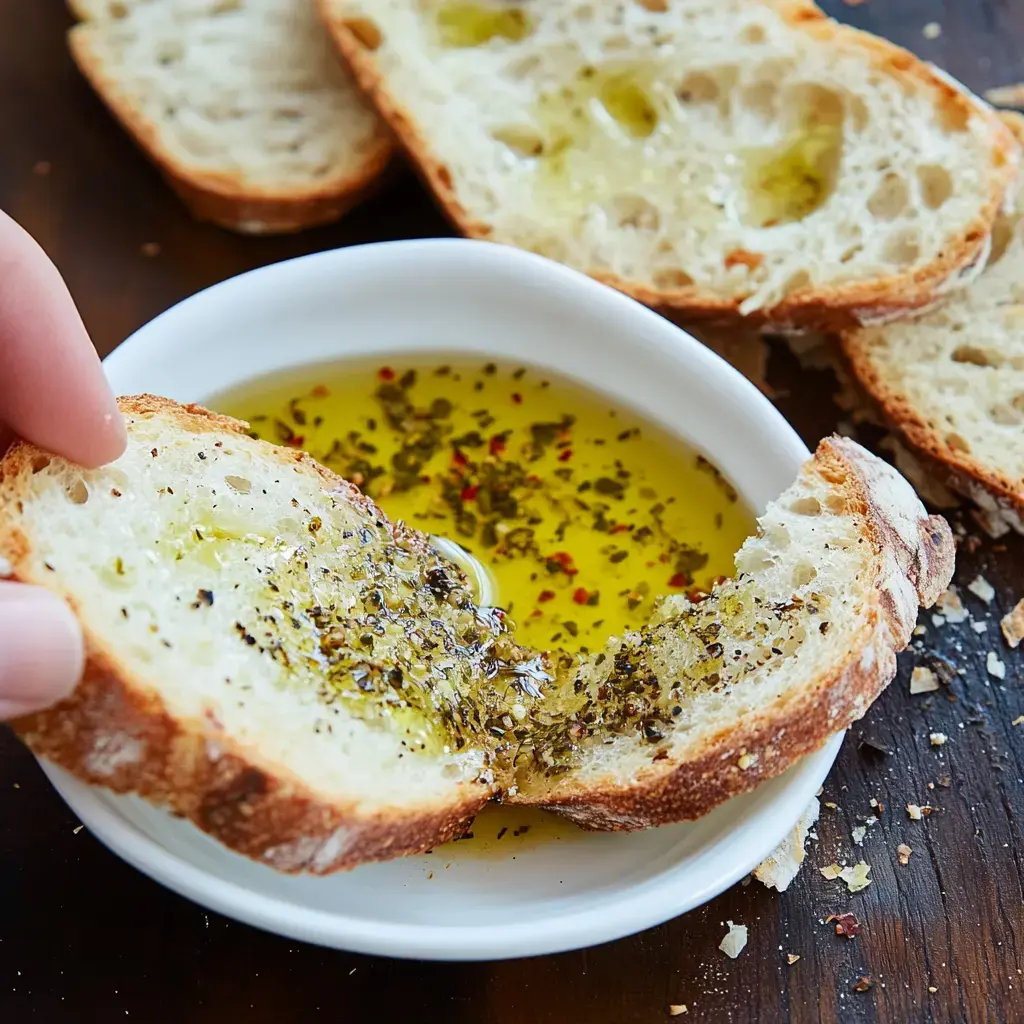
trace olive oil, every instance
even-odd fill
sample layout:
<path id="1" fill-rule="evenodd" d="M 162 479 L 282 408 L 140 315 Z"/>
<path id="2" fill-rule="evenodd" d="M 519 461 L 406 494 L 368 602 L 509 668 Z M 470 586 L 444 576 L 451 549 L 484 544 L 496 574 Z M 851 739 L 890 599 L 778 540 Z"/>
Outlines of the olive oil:
<path id="1" fill-rule="evenodd" d="M 533 29 L 532 21 L 528 13 L 518 5 L 508 3 L 466 2 L 459 0 L 450 0 L 439 7 L 436 14 L 436 22 L 442 44 L 454 48 L 470 48 L 484 45 L 494 39 L 502 38 L 511 42 L 517 42 L 527 37 Z"/>
<path id="2" fill-rule="evenodd" d="M 840 125 L 821 123 L 806 126 L 793 134 L 780 146 L 752 152 L 748 155 L 745 181 L 753 220 L 758 226 L 767 227 L 802 220 L 823 205 L 833 188 L 842 148 L 842 130 Z"/>
<path id="3" fill-rule="evenodd" d="M 432 852 L 433 857 L 445 862 L 454 855 L 460 859 L 509 858 L 550 843 L 569 844 L 587 839 L 588 834 L 567 819 L 551 813 L 530 808 L 491 803 L 478 814 L 464 837 L 443 845 Z"/>
<path id="4" fill-rule="evenodd" d="M 754 521 L 729 484 L 703 459 L 653 424 L 557 376 L 533 368 L 436 359 L 432 362 L 348 363 L 253 383 L 213 401 L 216 409 L 248 420 L 257 436 L 305 450 L 372 496 L 390 516 L 425 532 L 453 539 L 493 574 L 499 603 L 514 621 L 518 641 L 536 648 L 572 651 L 601 648 L 606 638 L 643 625 L 659 595 L 709 589 L 714 578 L 731 574 L 733 554 L 750 531 Z"/>

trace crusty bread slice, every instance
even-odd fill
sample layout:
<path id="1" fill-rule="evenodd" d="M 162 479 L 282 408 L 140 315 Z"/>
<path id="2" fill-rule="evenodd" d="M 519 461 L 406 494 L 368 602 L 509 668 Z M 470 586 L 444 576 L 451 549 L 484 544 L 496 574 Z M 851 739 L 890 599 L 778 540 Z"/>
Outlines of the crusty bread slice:
<path id="1" fill-rule="evenodd" d="M 1014 175 L 1017 149 L 990 108 L 930 66 L 883 40 L 835 23 L 807 0 L 626 0 L 597 4 L 553 0 L 540 4 L 452 0 L 318 0 L 324 19 L 359 81 L 398 135 L 446 213 L 463 233 L 541 252 L 605 281 L 654 307 L 727 320 L 743 314 L 755 320 L 829 328 L 897 316 L 928 304 L 984 258 L 991 226 Z"/>
<path id="2" fill-rule="evenodd" d="M 589 827 L 621 829 L 697 816 L 785 767 L 860 715 L 894 673 L 894 653 L 908 641 L 920 600 L 929 604 L 950 580 L 953 544 L 943 519 L 929 519 L 899 474 L 850 442 L 827 440 L 738 554 L 739 577 L 699 604 L 667 601 L 658 624 L 609 644 L 605 657 L 540 654 L 516 646 L 500 611 L 475 606 L 464 577 L 416 532 L 391 523 L 371 501 L 303 454 L 251 439 L 238 422 L 145 395 L 120 401 L 128 421 L 128 452 L 112 466 L 88 472 L 26 445 L 15 446 L 0 465 L 0 573 L 56 590 L 71 603 L 85 630 L 88 657 L 84 681 L 63 704 L 14 724 L 31 749 L 87 781 L 165 804 L 234 849 L 281 870 L 322 873 L 428 848 L 458 834 L 492 794 L 560 810 Z"/>
<path id="3" fill-rule="evenodd" d="M 534 728 L 534 763 L 521 771 L 507 799 L 561 812 L 585 828 L 628 830 L 698 817 L 726 799 L 776 775 L 862 715 L 896 672 L 895 654 L 909 643 L 921 603 L 929 607 L 949 584 L 953 569 L 953 541 L 946 520 L 926 513 L 912 488 L 894 469 L 848 439 L 824 440 L 793 485 L 772 503 L 736 556 L 736 574 L 696 605 L 684 597 L 665 598 L 659 615 L 647 629 L 610 641 L 605 651 L 584 661 L 566 680 L 557 718 L 546 733 Z M 642 728 L 612 736 L 591 733 L 586 716 L 623 702 L 635 702 Z"/>
<path id="4" fill-rule="evenodd" d="M 71 0 L 72 11 L 83 21 L 69 32 L 70 51 L 84 75 L 197 218 L 241 233 L 259 234 L 290 232 L 336 220 L 375 187 L 395 148 L 389 131 L 362 96 L 334 52 L 309 0 Z"/>
<path id="5" fill-rule="evenodd" d="M 1022 180 L 1014 206 L 998 220 L 993 254 L 981 278 L 940 308 L 911 321 L 843 333 L 841 349 L 856 380 L 889 425 L 926 467 L 945 484 L 1024 533 L 1024 184 Z M 1023 140 L 1024 117 L 1010 113 L 1002 115 Z"/>

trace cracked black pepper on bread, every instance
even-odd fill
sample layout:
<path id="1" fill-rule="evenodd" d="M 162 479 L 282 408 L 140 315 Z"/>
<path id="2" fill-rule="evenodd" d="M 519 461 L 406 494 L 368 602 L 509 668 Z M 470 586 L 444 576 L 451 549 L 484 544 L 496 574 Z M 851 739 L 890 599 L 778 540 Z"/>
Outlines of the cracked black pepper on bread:
<path id="1" fill-rule="evenodd" d="M 696 604 L 685 597 L 665 599 L 654 622 L 588 655 L 533 651 L 520 645 L 504 612 L 477 606 L 460 570 L 430 547 L 424 535 L 389 521 L 370 499 L 302 453 L 250 438 L 240 422 L 150 396 L 121 399 L 129 430 L 128 452 L 104 470 L 84 470 L 21 443 L 0 464 L 0 549 L 12 577 L 48 587 L 68 599 L 86 630 L 88 661 L 82 684 L 62 705 L 14 723 L 28 746 L 86 781 L 166 805 L 230 847 L 281 870 L 323 873 L 424 850 L 459 835 L 492 796 L 560 811 L 587 828 L 630 829 L 693 817 L 776 774 L 861 715 L 895 673 L 895 655 L 909 640 L 920 604 L 930 605 L 950 581 L 954 547 L 945 521 L 928 515 L 898 473 L 848 440 L 825 440 L 791 487 L 772 503 L 737 557 L 737 574 Z"/>

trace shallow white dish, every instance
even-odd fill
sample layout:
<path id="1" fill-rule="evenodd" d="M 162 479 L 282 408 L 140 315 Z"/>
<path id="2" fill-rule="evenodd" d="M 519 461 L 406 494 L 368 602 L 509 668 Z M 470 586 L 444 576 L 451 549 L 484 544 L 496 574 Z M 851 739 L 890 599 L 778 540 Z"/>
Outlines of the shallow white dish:
<path id="1" fill-rule="evenodd" d="M 143 327 L 108 358 L 106 368 L 114 389 L 122 394 L 147 391 L 198 403 L 224 389 L 269 372 L 346 357 L 436 351 L 513 359 L 561 373 L 644 412 L 697 448 L 721 469 L 756 511 L 788 485 L 808 453 L 797 436 L 765 398 L 725 362 L 666 321 L 616 292 L 542 258 L 496 245 L 454 239 L 379 244 L 319 254 L 258 270 L 195 295 Z M 523 847 L 501 860 L 447 846 L 442 853 L 371 866 L 328 878 L 288 877 L 229 852 L 193 827 L 139 801 L 83 785 L 50 764 L 43 768 L 86 826 L 106 845 L 149 876 L 209 908 L 283 935 L 352 951 L 429 959 L 488 959 L 549 953 L 608 941 L 657 924 L 699 905 L 740 879 L 768 855 L 799 818 L 829 770 L 841 742 L 841 735 L 783 775 L 720 807 L 701 821 L 626 835 L 593 835 Z"/>

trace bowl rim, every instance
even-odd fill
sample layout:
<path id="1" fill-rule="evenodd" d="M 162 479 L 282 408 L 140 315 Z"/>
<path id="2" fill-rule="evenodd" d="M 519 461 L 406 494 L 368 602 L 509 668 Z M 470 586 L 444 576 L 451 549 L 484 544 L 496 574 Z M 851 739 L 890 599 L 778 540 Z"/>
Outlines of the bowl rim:
<path id="1" fill-rule="evenodd" d="M 532 923 L 494 936 L 494 926 L 377 922 L 298 905 L 221 878 L 163 846 L 115 810 L 103 792 L 84 785 L 51 764 L 42 765 L 58 791 L 95 835 L 130 864 L 178 893 L 215 910 L 264 929 L 327 946 L 383 955 L 448 960 L 475 960 L 547 954 L 609 941 L 663 922 L 704 903 L 741 879 L 777 847 L 803 814 L 831 767 L 844 737 L 839 733 L 776 779 L 778 791 L 765 804 L 756 803 L 733 831 L 743 834 L 741 848 L 696 879 L 681 879 L 679 862 L 610 899 L 602 896 L 591 908 L 554 917 L 540 932 Z M 201 331 L 208 316 L 221 317 L 240 302 L 254 305 L 292 289 L 299 296 L 352 273 L 365 276 L 402 269 L 496 277 L 511 286 L 556 293 L 575 314 L 633 324 L 653 343 L 686 355 L 687 372 L 701 375 L 717 399 L 731 403 L 736 415 L 795 472 L 810 452 L 771 402 L 733 366 L 674 324 L 614 289 L 544 257 L 495 243 L 457 239 L 418 239 L 372 243 L 311 254 L 263 266 L 213 285 L 176 304 L 138 329 L 104 360 L 105 371 L 117 391 L 118 381 L 145 379 L 157 353 L 167 357 L 192 329 Z M 236 384 L 259 375 L 241 373 Z M 302 359 L 282 365 L 304 366 Z"/>

